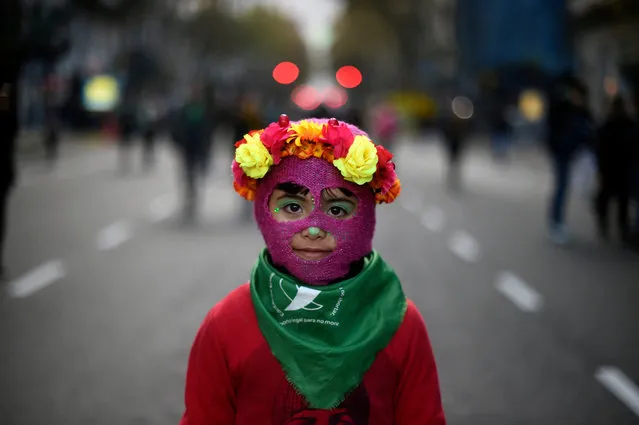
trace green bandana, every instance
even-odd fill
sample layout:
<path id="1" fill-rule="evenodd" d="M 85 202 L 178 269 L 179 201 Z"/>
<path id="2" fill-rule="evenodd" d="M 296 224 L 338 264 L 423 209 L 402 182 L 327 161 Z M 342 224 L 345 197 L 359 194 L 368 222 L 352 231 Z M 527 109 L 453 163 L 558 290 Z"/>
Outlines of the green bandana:
<path id="1" fill-rule="evenodd" d="M 366 259 L 362 271 L 353 278 L 324 287 L 310 287 L 275 269 L 270 263 L 265 249 L 259 257 L 252 273 L 251 292 L 259 326 L 274 355 L 281 365 L 288 379 L 314 409 L 334 409 L 359 385 L 380 351 L 386 347 L 402 322 L 406 309 L 406 300 L 398 278 L 375 250 Z"/>

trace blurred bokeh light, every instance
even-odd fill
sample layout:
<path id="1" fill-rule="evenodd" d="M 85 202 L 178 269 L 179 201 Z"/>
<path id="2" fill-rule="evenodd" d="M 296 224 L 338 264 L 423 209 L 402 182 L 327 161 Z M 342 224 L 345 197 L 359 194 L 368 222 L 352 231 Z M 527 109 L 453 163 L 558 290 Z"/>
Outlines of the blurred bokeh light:
<path id="1" fill-rule="evenodd" d="M 296 81 L 300 74 L 298 66 L 291 62 L 281 62 L 274 68 L 273 73 L 273 78 L 279 83 L 285 85 L 291 84 Z"/>

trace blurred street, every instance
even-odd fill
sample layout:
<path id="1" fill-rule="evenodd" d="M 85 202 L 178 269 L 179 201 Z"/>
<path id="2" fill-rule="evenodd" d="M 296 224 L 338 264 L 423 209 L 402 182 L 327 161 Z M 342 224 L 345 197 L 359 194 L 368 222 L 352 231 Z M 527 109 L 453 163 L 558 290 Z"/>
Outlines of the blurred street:
<path id="1" fill-rule="evenodd" d="M 117 153 L 114 147 L 98 144 L 69 144 L 53 172 L 37 159 L 22 159 L 19 184 L 11 203 L 6 260 L 11 275 L 0 300 L 0 425 L 64 425 L 176 425 L 181 417 L 186 361 L 193 337 L 206 312 L 230 291 L 245 281 L 263 243 L 253 223 L 241 222 L 242 200 L 233 192 L 229 153 L 216 153 L 198 225 L 189 228 L 180 223 L 177 166 L 170 152 L 163 147 L 156 170 L 146 174 L 139 170 L 124 178 L 116 173 Z M 550 174 L 545 161 L 532 149 L 515 153 L 509 164 L 495 165 L 482 144 L 468 149 L 461 194 L 451 196 L 444 185 L 445 158 L 434 138 L 403 141 L 397 149 L 398 172 L 405 188 L 397 204 L 379 207 L 375 246 L 399 274 L 406 290 L 424 314 L 436 353 L 447 419 L 451 425 L 639 424 L 639 307 L 639 257 L 612 244 L 598 243 L 589 204 L 575 193 L 568 220 L 576 239 L 570 246 L 558 247 L 547 239 L 545 221 Z"/>

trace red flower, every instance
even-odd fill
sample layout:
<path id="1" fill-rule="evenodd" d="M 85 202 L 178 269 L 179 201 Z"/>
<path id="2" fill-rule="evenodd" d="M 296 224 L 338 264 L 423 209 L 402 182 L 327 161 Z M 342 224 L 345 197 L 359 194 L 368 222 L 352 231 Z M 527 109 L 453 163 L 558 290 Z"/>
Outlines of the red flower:
<path id="1" fill-rule="evenodd" d="M 292 134 L 292 130 L 288 127 L 282 127 L 277 123 L 272 123 L 263 131 L 260 137 L 263 144 L 270 152 L 273 158 L 274 164 L 278 164 L 280 161 L 282 149 Z"/>
<path id="2" fill-rule="evenodd" d="M 347 154 L 354 140 L 354 136 L 349 128 L 345 124 L 333 125 L 329 123 L 322 128 L 322 142 L 332 145 L 334 149 L 334 157 L 337 159 L 346 157 Z"/>
<path id="3" fill-rule="evenodd" d="M 376 145 L 378 160 L 378 164 L 377 166 L 379 171 L 385 168 L 386 168 L 388 162 L 392 160 L 393 156 L 393 154 L 380 145 L 378 145 L 377 147 Z"/>
<path id="4" fill-rule="evenodd" d="M 236 142 L 235 145 L 236 148 L 240 148 L 238 147 L 240 146 L 247 143 L 246 139 L 242 138 L 242 139 Z"/>

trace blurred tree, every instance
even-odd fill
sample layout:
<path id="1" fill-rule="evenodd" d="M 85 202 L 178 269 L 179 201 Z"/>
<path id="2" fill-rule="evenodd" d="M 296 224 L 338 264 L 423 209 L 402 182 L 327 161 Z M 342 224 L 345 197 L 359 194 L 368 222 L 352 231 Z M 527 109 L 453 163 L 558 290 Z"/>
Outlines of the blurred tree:
<path id="1" fill-rule="evenodd" d="M 373 9 L 366 7 L 356 7 L 348 10 L 338 21 L 334 29 L 334 42 L 332 48 L 333 65 L 336 70 L 343 65 L 353 65 L 360 69 L 364 76 L 363 88 L 373 86 L 378 88 L 386 86 L 394 87 L 398 85 L 397 77 L 400 65 L 398 61 L 398 40 L 394 32 L 385 19 Z"/>
<path id="2" fill-rule="evenodd" d="M 84 11 L 90 13 L 95 16 L 103 19 L 116 20 L 122 20 L 131 15 L 142 11 L 154 0 L 71 0 L 70 4 L 74 9 Z"/>
<path id="3" fill-rule="evenodd" d="M 357 9 L 367 9 L 381 17 L 396 39 L 401 66 L 400 71 L 400 83 L 403 88 L 413 88 L 418 82 L 418 71 L 421 58 L 421 41 L 424 34 L 424 23 L 421 17 L 422 0 L 346 0 L 346 15 L 351 14 Z M 368 44 L 365 39 L 363 44 Z"/>
<path id="4" fill-rule="evenodd" d="M 244 65 L 243 76 L 246 87 L 252 86 L 263 90 L 268 88 L 269 92 L 288 96 L 290 88 L 277 84 L 272 77 L 272 71 L 279 62 L 286 61 L 294 62 L 300 69 L 299 81 L 304 80 L 307 69 L 307 58 L 306 47 L 293 22 L 273 9 L 257 6 L 238 16 L 234 16 L 215 0 L 209 0 L 193 19 L 185 25 L 186 32 L 205 56 L 226 60 L 230 59 L 239 60 Z"/>
<path id="5" fill-rule="evenodd" d="M 243 50 L 251 60 L 254 65 L 259 65 L 269 70 L 268 78 L 271 79 L 270 71 L 281 61 L 290 61 L 298 65 L 300 69 L 300 80 L 304 80 L 307 69 L 307 54 L 304 42 L 297 30 L 295 24 L 289 19 L 275 10 L 264 7 L 257 6 L 239 17 L 239 27 L 242 34 Z"/>
<path id="6" fill-rule="evenodd" d="M 184 22 L 184 26 L 187 34 L 205 54 L 211 54 L 224 57 L 233 56 L 242 45 L 245 38 L 241 30 L 238 26 L 237 20 L 215 2 L 210 2 L 195 15 L 191 21 Z"/>

